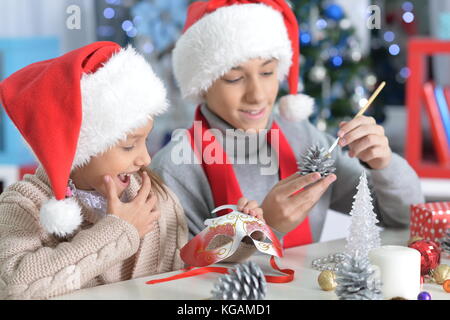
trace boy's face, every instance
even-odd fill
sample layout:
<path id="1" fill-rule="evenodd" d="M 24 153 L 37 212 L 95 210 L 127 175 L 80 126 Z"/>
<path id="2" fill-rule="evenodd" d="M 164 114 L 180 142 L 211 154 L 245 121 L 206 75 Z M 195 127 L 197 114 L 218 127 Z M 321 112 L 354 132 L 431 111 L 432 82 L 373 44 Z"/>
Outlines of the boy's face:
<path id="1" fill-rule="evenodd" d="M 113 180 L 116 186 L 118 198 L 120 197 L 124 190 L 128 187 L 130 180 L 126 174 L 131 174 L 136 172 L 140 169 L 150 164 L 151 158 L 147 150 L 146 139 L 153 127 L 153 121 L 149 120 L 145 126 L 134 131 L 128 135 L 126 140 L 120 142 L 112 148 L 100 155 L 93 157 L 88 164 L 81 168 L 74 170 L 71 175 L 72 180 L 77 188 L 83 190 L 95 190 L 106 197 L 107 193 L 104 181 L 104 176 L 109 175 Z"/>
<path id="2" fill-rule="evenodd" d="M 246 62 L 232 69 L 223 76 L 214 82 L 205 94 L 205 97 L 208 108 L 235 128 L 246 130 L 253 129 L 257 130 L 266 128 L 279 88 L 279 84 L 277 75 L 278 69 L 278 61 L 275 59 L 251 59 Z"/>

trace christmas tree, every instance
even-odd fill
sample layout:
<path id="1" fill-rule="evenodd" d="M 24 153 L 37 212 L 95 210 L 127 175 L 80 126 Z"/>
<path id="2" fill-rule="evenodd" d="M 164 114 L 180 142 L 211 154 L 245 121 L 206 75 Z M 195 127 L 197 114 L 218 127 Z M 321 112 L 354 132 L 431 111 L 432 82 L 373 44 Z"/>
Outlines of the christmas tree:
<path id="1" fill-rule="evenodd" d="M 350 256 L 355 256 L 357 251 L 360 258 L 368 258 L 368 254 L 371 249 L 376 248 L 380 246 L 380 231 L 376 224 L 378 221 L 373 210 L 372 199 L 368 185 L 366 174 L 364 170 L 360 177 L 360 180 L 354 200 L 350 214 L 352 218 L 351 219 L 350 231 L 347 238 L 346 251 Z"/>
<path id="2" fill-rule="evenodd" d="M 314 98 L 317 109 L 311 120 L 317 123 L 318 128 L 324 131 L 332 132 L 341 120 L 346 120 L 355 115 L 365 102 L 370 93 L 375 87 L 377 79 L 371 71 L 369 60 L 363 54 L 363 49 L 351 21 L 346 15 L 343 8 L 336 1 L 324 0 L 297 0 L 289 2 L 299 23 L 300 35 L 300 91 Z"/>

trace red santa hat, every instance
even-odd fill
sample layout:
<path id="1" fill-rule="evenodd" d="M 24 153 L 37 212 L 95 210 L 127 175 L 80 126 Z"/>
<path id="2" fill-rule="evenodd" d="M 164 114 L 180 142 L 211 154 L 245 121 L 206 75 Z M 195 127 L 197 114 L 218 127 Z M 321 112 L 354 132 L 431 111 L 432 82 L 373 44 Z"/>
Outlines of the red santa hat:
<path id="1" fill-rule="evenodd" d="M 299 37 L 298 24 L 295 16 L 288 4 L 283 0 L 211 0 L 207 2 L 194 2 L 189 6 L 186 23 L 182 35 L 177 42 L 173 52 L 173 68 L 175 77 L 180 87 L 182 96 L 196 103 L 204 102 L 202 96 L 214 82 L 232 68 L 250 59 L 256 58 L 269 59 L 274 58 L 278 60 L 279 66 L 278 76 L 280 81 L 287 77 L 290 95 L 280 98 L 280 111 L 285 118 L 295 121 L 307 118 L 313 111 L 313 99 L 303 94 L 298 94 L 299 62 Z"/>
<path id="2" fill-rule="evenodd" d="M 40 212 L 40 223 L 45 230 L 60 236 L 71 234 L 82 223 L 81 210 L 74 198 L 66 198 L 66 192 L 71 171 L 88 163 L 91 158 L 108 150 L 134 130 L 143 126 L 153 117 L 167 109 L 166 92 L 162 83 L 155 75 L 150 65 L 130 46 L 123 48 L 112 42 L 96 42 L 68 53 L 60 57 L 32 64 L 18 71 L 0 83 L 0 100 L 7 113 L 33 151 L 46 172 L 50 181 L 54 197 L 42 206 Z"/>

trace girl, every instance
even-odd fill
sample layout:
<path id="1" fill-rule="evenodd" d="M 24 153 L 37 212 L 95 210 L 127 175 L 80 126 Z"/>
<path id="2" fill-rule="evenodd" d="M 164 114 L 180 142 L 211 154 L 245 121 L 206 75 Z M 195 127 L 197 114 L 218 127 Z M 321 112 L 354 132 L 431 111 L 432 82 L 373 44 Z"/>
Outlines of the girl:
<path id="1" fill-rule="evenodd" d="M 165 111 L 167 106 L 165 89 L 147 62 L 130 47 L 125 49 L 112 42 L 97 42 L 66 54 L 58 58 L 33 64 L 15 73 L 0 84 L 0 99 L 6 111 L 36 155 L 40 164 L 35 174 L 25 176 L 24 180 L 11 185 L 0 197 L 0 299 L 43 299 L 75 290 L 179 269 L 183 267 L 178 250 L 187 242 L 187 227 L 182 208 L 176 196 L 149 170 L 144 170 L 151 162 L 146 146 L 146 139 L 152 129 L 155 116 Z M 240 204 L 255 215 L 262 215 L 252 202 L 242 198 Z"/>
<path id="2" fill-rule="evenodd" d="M 214 206 L 231 202 L 243 194 L 261 203 L 266 222 L 278 232 L 286 247 L 309 243 L 320 240 L 326 213 L 329 208 L 342 212 L 350 212 L 356 185 L 362 170 L 366 170 L 374 193 L 375 207 L 379 219 L 385 226 L 404 227 L 409 223 L 409 205 L 424 201 L 418 177 L 405 160 L 392 152 L 382 127 L 376 124 L 374 118 L 362 116 L 348 122 L 341 123 L 339 134 L 341 147 L 348 146 L 349 152 L 336 147 L 332 153 L 336 168 L 335 174 L 322 179 L 318 173 L 302 176 L 297 173 L 297 163 L 309 146 L 316 144 L 328 150 L 335 138 L 319 131 L 306 120 L 311 110 L 311 99 L 297 94 L 299 61 L 298 25 L 294 14 L 284 0 L 228 0 L 211 0 L 207 2 L 196 2 L 190 5 L 184 30 L 173 51 L 173 69 L 183 96 L 198 104 L 194 124 L 187 134 L 174 136 L 171 142 L 155 156 L 152 166 L 183 202 L 191 237 L 199 232 L 201 224 Z M 281 117 L 273 112 L 280 81 L 287 77 L 290 95 L 280 100 Z M 176 158 L 181 149 L 184 160 L 195 159 L 192 154 L 200 154 L 200 161 L 189 163 Z M 211 148 L 226 155 L 214 158 Z M 235 151 L 236 143 L 239 152 L 239 141 L 244 152 L 237 156 Z"/>

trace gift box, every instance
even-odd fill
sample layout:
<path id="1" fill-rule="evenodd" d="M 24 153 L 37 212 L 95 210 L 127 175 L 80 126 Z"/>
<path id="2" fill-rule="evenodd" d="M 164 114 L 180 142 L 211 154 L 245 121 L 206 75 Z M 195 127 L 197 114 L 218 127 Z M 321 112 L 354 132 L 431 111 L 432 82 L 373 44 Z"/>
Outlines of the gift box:
<path id="1" fill-rule="evenodd" d="M 450 202 L 433 202 L 431 203 L 417 204 L 411 206 L 410 233 L 411 238 L 415 236 L 421 237 L 427 240 L 437 241 L 441 238 L 445 236 L 445 232 L 447 228 L 450 228 Z"/>

